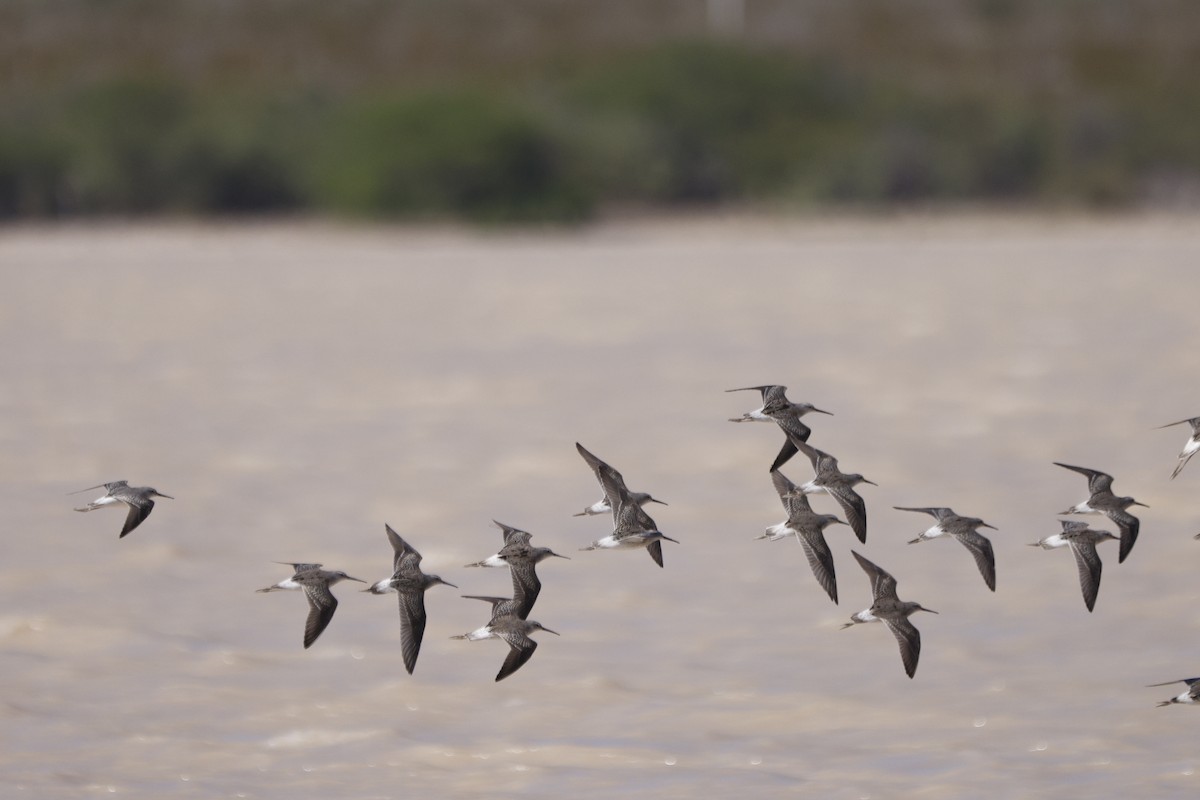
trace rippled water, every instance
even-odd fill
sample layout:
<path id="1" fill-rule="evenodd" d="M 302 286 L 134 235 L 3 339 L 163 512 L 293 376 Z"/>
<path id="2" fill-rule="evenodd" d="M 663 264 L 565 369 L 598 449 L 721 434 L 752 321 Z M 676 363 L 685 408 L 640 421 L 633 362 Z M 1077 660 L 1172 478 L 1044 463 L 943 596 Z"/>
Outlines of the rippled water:
<path id="1" fill-rule="evenodd" d="M 0 780 L 8 797 L 550 797 L 797 795 L 812 797 L 1180 796 L 1196 791 L 1195 708 L 1153 706 L 1182 688 L 1143 685 L 1200 673 L 1195 597 L 1198 465 L 1167 480 L 1187 430 L 1153 428 L 1197 413 L 1199 228 L 1194 219 L 1006 220 L 954 219 L 785 223 L 747 220 L 608 225 L 580 232 L 479 233 L 324 226 L 11 228 L 0 232 L 0 495 L 7 520 L 0 571 Z M 766 472 L 783 438 L 773 426 L 728 424 L 758 398 L 722 390 L 770 381 L 836 415 L 812 419 L 812 442 L 880 485 L 863 487 L 871 520 L 867 546 L 831 529 L 842 605 L 827 600 L 793 541 L 754 541 L 784 515 Z M 306 606 L 298 594 L 253 592 L 289 574 L 271 561 L 313 560 L 371 581 L 390 572 L 386 520 L 424 554 L 424 567 L 461 586 L 429 591 L 429 628 L 414 676 L 403 673 L 395 600 L 339 585 L 337 618 L 310 651 L 300 647 Z M 449 639 L 486 621 L 486 605 L 458 597 L 507 591 L 507 572 L 461 568 L 499 548 L 493 518 L 521 527 L 572 560 L 545 562 L 535 618 L 554 629 L 521 672 L 494 684 L 505 645 Z M 1084 609 L 1071 556 L 1024 546 L 1058 529 L 1055 513 L 1086 496 L 1083 478 L 1050 465 L 1055 459 L 1112 471 L 1118 492 L 1147 502 L 1139 545 L 1121 566 L 1111 544 L 1095 614 Z M 605 518 L 571 517 L 600 494 L 573 442 L 579 441 L 669 504 L 652 509 L 669 542 L 662 571 L 639 552 L 576 552 L 611 529 Z M 882 626 L 838 627 L 870 601 L 867 580 L 849 555 L 852 545 L 898 577 L 900 594 L 941 612 L 915 616 L 925 647 L 915 681 L 905 677 L 894 640 Z M 966 550 L 949 540 L 905 546 L 930 520 L 890 507 L 948 505 L 997 525 L 998 592 L 988 593 Z M 138 531 L 118 541 L 122 513 L 73 514 L 70 491 L 120 477 L 171 494 Z M 798 481 L 811 473 L 802 456 L 783 470 Z"/>

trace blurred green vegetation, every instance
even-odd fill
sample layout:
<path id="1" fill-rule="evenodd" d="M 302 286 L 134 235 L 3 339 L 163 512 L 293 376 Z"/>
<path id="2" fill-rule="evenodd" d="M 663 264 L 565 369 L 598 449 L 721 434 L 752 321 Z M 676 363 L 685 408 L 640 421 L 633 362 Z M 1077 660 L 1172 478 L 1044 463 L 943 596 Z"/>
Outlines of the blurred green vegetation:
<path id="1" fill-rule="evenodd" d="M 582 220 L 605 210 L 729 204 L 884 207 L 905 203 L 988 203 L 1115 207 L 1200 202 L 1200 2 L 1161 0 L 1136 5 L 1110 0 L 846 0 L 840 3 L 747 1 L 744 30 L 717 35 L 706 24 L 705 3 L 661 0 L 588 4 L 535 0 L 499 7 L 481 0 L 325 3 L 309 0 L 234 3 L 205 0 L 15 0 L 0 8 L 0 218 L 124 214 L 320 213 L 391 218 L 461 218 L 486 222 Z"/>

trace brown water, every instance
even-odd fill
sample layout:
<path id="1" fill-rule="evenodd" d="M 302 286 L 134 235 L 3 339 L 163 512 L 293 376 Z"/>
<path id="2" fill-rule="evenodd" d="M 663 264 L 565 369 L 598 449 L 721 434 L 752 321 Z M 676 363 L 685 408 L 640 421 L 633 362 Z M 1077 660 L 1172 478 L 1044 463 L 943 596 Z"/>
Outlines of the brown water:
<path id="1" fill-rule="evenodd" d="M 1200 228 L 1194 219 L 950 220 L 618 223 L 575 233 L 496 234 L 325 226 L 12 228 L 0 232 L 0 497 L 6 520 L 0 575 L 0 781 L 6 797 L 587 797 L 873 797 L 1184 796 L 1196 793 L 1195 708 L 1153 706 L 1183 688 L 1143 685 L 1200 673 L 1195 584 L 1198 465 L 1167 480 L 1187 429 L 1153 427 L 1198 413 Z M 774 381 L 836 416 L 814 418 L 812 442 L 880 485 L 863 487 L 871 520 L 867 546 L 831 529 L 842 605 L 826 599 L 793 541 L 754 541 L 784 515 L 766 472 L 783 438 L 775 427 L 725 422 L 756 405 L 757 395 L 722 390 Z M 313 560 L 371 581 L 389 574 L 386 520 L 424 554 L 424 567 L 461 586 L 430 590 L 428 631 L 414 676 L 402 671 L 395 597 L 374 597 L 341 583 L 338 616 L 310 651 L 300 647 L 306 605 L 298 594 L 253 592 L 289 574 L 272 560 Z M 486 606 L 458 595 L 505 593 L 507 572 L 461 568 L 499 548 L 492 517 L 520 527 L 573 560 L 542 564 L 543 593 L 532 616 L 554 629 L 521 672 L 494 684 L 505 645 L 449 639 L 486 621 Z M 1142 538 L 1125 565 L 1111 543 L 1095 614 L 1084 609 L 1071 556 L 1024 546 L 1058 529 L 1055 513 L 1086 497 L 1083 478 L 1050 465 L 1055 459 L 1112 471 L 1118 492 L 1145 501 Z M 570 517 L 600 494 L 573 443 L 578 440 L 623 471 L 629 484 L 668 501 L 652 513 L 669 536 L 662 571 L 642 552 L 576 552 L 611 529 L 607 519 Z M 941 612 L 915 616 L 925 646 L 916 680 L 905 677 L 894 640 L 883 626 L 838 627 L 870 601 L 867 581 L 850 556 L 852 545 L 898 577 L 900 594 Z M 905 546 L 931 520 L 890 507 L 945 505 L 994 523 L 999 590 L 988 593 L 965 549 L 950 540 Z M 122 478 L 172 494 L 135 533 L 118 541 L 121 512 L 72 513 L 100 491 L 67 498 L 73 489 Z M 797 481 L 812 474 L 802 455 L 783 470 Z"/>

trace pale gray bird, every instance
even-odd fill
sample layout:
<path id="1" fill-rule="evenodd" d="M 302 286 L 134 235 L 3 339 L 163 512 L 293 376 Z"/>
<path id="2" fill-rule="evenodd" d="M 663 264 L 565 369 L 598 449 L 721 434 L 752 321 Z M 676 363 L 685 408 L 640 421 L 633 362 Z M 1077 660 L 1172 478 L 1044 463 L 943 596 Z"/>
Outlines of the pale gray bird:
<path id="1" fill-rule="evenodd" d="M 1056 465 L 1084 475 L 1088 480 L 1089 498 L 1060 513 L 1065 514 L 1095 514 L 1107 516 L 1118 527 L 1120 535 L 1119 563 L 1123 563 L 1135 544 L 1140 530 L 1140 520 L 1125 510 L 1131 505 L 1149 507 L 1131 497 L 1118 497 L 1111 490 L 1113 479 L 1112 475 L 1093 469 L 1069 465 L 1059 462 L 1052 462 Z"/>
<path id="2" fill-rule="evenodd" d="M 1096 544 L 1110 539 L 1117 540 L 1117 536 L 1108 531 L 1091 530 L 1085 522 L 1060 520 L 1062 531 L 1030 544 L 1048 550 L 1069 546 L 1076 559 L 1081 589 L 1087 609 L 1091 612 L 1095 605 L 1102 572 L 1102 564 L 1096 549 Z"/>
<path id="3" fill-rule="evenodd" d="M 399 536 L 389 525 L 385 524 L 385 530 L 394 552 L 392 576 L 374 584 L 364 591 L 376 594 L 382 594 L 394 591 L 399 594 L 399 611 L 401 626 L 402 657 L 408 674 L 412 674 L 419 654 L 427 619 L 424 597 L 425 591 L 433 586 L 441 584 L 457 588 L 457 586 L 444 580 L 440 576 L 423 573 L 420 567 L 422 556 Z"/>
<path id="4" fill-rule="evenodd" d="M 793 439 L 793 444 L 809 458 L 814 470 L 815 477 L 796 489 L 794 493 L 809 494 L 825 493 L 832 496 L 842 508 L 848 522 L 861 542 L 865 543 L 867 534 L 867 516 L 864 499 L 853 488 L 860 483 L 876 484 L 857 473 L 851 474 L 842 473 L 838 466 L 838 460 L 828 453 L 811 447 L 802 441 Z"/>
<path id="5" fill-rule="evenodd" d="M 832 554 L 822 532 L 831 524 L 847 524 L 833 515 L 818 514 L 813 511 L 805 495 L 796 493 L 796 485 L 779 471 L 772 471 L 772 482 L 789 517 L 783 522 L 768 528 L 760 539 L 776 540 L 794 535 L 802 547 L 813 574 L 833 602 L 838 603 L 836 576 Z"/>
<path id="6" fill-rule="evenodd" d="M 494 616 L 489 623 L 469 633 L 450 637 L 454 639 L 464 639 L 473 641 L 490 638 L 501 638 L 510 646 L 510 651 L 495 678 L 497 682 L 509 676 L 529 661 L 537 647 L 537 642 L 530 638 L 529 634 L 539 630 L 558 635 L 556 632 L 544 627 L 540 622 L 521 619 L 514 614 Z M 493 602 L 494 611 L 499 607 L 501 598 L 485 598 Z"/>
<path id="7" fill-rule="evenodd" d="M 577 450 L 592 469 L 604 492 L 604 496 L 598 501 L 572 516 L 586 516 L 612 513 L 613 506 L 607 485 L 611 484 L 619 487 L 629 499 L 641 506 L 645 505 L 650 502 L 666 505 L 668 504 L 653 497 L 649 493 L 628 491 L 621 473 L 616 470 L 577 443 Z"/>
<path id="8" fill-rule="evenodd" d="M 983 527 L 996 530 L 996 528 L 980 519 L 961 516 L 949 508 L 937 507 L 892 507 L 898 510 L 931 514 L 938 522 L 908 543 L 913 544 L 948 535 L 954 537 L 970 551 L 988 588 L 994 592 L 996 579 L 994 553 L 991 541 L 978 532 L 976 528 Z"/>
<path id="9" fill-rule="evenodd" d="M 504 539 L 504 546 L 495 554 L 481 561 L 465 565 L 467 567 L 510 567 L 517 615 L 522 619 L 527 618 L 540 592 L 542 585 L 536 573 L 536 565 L 549 557 L 569 558 L 544 547 L 531 547 L 531 534 L 527 532 L 493 520 L 493 524 L 501 529 Z"/>
<path id="10" fill-rule="evenodd" d="M 615 503 L 613 507 L 614 529 L 611 534 L 580 550 L 645 548 L 660 568 L 664 566 L 662 548 L 662 540 L 679 542 L 659 531 L 655 522 L 631 496 L 611 470 L 596 470 L 607 498 Z M 577 442 L 577 448 L 586 460 L 590 454 Z"/>
<path id="11" fill-rule="evenodd" d="M 843 624 L 842 629 L 848 628 L 860 623 L 884 622 L 894 635 L 899 645 L 902 661 L 907 675 L 913 679 L 917 668 L 921 647 L 920 633 L 907 618 L 917 611 L 937 612 L 922 606 L 918 603 L 899 600 L 896 591 L 897 582 L 892 575 L 862 556 L 856 551 L 851 552 L 870 579 L 874 601 L 870 607 L 851 616 L 851 622 Z"/>
<path id="12" fill-rule="evenodd" d="M 79 512 L 87 512 L 117 504 L 125 504 L 128 508 L 127 516 L 119 538 L 122 538 L 141 524 L 149 515 L 155 504 L 152 497 L 174 498 L 159 492 L 151 487 L 130 487 L 125 479 L 90 487 L 69 494 L 76 494 L 104 487 L 106 494 L 82 507 L 74 509 Z"/>
<path id="13" fill-rule="evenodd" d="M 760 391 L 763 403 L 761 407 L 728 421 L 739 423 L 752 421 L 767 422 L 774 422 L 785 432 L 785 441 L 769 471 L 776 471 L 792 457 L 797 451 L 793 440 L 807 441 L 811 433 L 811 429 L 799 420 L 808 413 L 833 414 L 806 403 L 792 403 L 786 396 L 786 386 L 778 385 L 763 385 L 727 390 L 725 392 L 748 391 Z"/>
<path id="14" fill-rule="evenodd" d="M 321 569 L 322 565 L 317 563 L 275 562 L 292 566 L 295 574 L 291 577 L 271 586 L 256 591 L 261 592 L 270 592 L 280 590 L 297 590 L 303 592 L 310 607 L 305 626 L 303 646 L 306 650 L 314 643 L 331 621 L 338 604 L 337 600 L 330 591 L 331 586 L 343 580 L 366 582 L 360 579 L 352 577 L 341 571 L 329 571 Z"/>

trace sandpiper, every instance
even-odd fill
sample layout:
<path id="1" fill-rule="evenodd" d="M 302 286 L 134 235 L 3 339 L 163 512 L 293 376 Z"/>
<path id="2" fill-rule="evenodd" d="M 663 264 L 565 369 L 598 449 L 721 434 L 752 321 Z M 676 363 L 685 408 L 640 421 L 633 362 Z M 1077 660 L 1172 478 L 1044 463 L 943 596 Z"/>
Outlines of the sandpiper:
<path id="1" fill-rule="evenodd" d="M 1096 549 L 1096 544 L 1109 539 L 1119 539 L 1109 531 L 1092 530 L 1085 522 L 1066 520 L 1060 520 L 1062 531 L 1030 544 L 1048 550 L 1069 546 L 1076 559 L 1081 589 L 1086 606 L 1089 612 L 1093 611 L 1101 578 L 1102 564 Z"/>
<path id="2" fill-rule="evenodd" d="M 395 590 L 399 596 L 399 611 L 401 626 L 402 657 L 408 673 L 412 675 L 420 649 L 427 620 L 424 598 L 424 592 L 434 585 L 441 584 L 457 588 L 457 586 L 444 580 L 440 576 L 423 573 L 420 567 L 422 556 L 385 523 L 385 530 L 394 552 L 392 577 L 375 583 L 363 591 L 375 594 L 384 594 Z"/>
<path id="3" fill-rule="evenodd" d="M 499 552 L 481 561 L 465 565 L 467 567 L 511 567 L 516 614 L 522 619 L 527 618 L 541 590 L 541 583 L 536 573 L 536 564 L 549 557 L 569 558 L 544 547 L 534 547 L 530 545 L 531 534 L 527 532 L 493 520 L 493 524 L 500 528 L 503 534 L 505 543 Z"/>
<path id="4" fill-rule="evenodd" d="M 914 678 L 921 649 L 921 638 L 919 632 L 907 618 L 917 611 L 937 612 L 922 606 L 918 603 L 899 600 L 896 591 L 897 583 L 893 576 L 856 552 L 851 552 L 868 576 L 872 586 L 873 602 L 870 608 L 852 615 L 851 622 L 843 624 L 842 629 L 861 623 L 884 622 L 898 641 L 902 660 L 907 676 Z"/>
<path id="5" fill-rule="evenodd" d="M 786 398 L 786 386 L 778 385 L 764 385 L 727 390 L 727 392 L 744 391 L 760 391 L 763 404 L 759 409 L 744 413 L 740 418 L 730 418 L 729 421 L 738 423 L 751 421 L 776 422 L 786 435 L 785 442 L 769 470 L 776 471 L 798 451 L 792 440 L 807 441 L 812 430 L 799 419 L 810 412 L 832 415 L 832 412 L 825 411 L 807 403 L 793 403 Z"/>
<path id="6" fill-rule="evenodd" d="M 1192 428 L 1192 433 L 1178 456 L 1178 461 L 1171 475 L 1171 479 L 1175 478 L 1194 454 L 1200 449 L 1200 417 L 1194 417 L 1156 427 L 1159 429 L 1187 423 Z"/>
<path id="7" fill-rule="evenodd" d="M 524 665 L 532 656 L 537 647 L 537 642 L 528 637 L 530 633 L 540 630 L 557 635 L 555 631 L 550 630 L 537 621 L 524 620 L 513 614 L 494 616 L 487 624 L 466 634 L 450 637 L 454 639 L 465 639 L 473 641 L 490 638 L 502 638 L 509 644 L 510 651 L 495 678 L 497 682 L 507 677 Z M 499 603 L 493 602 L 494 611 L 499 608 Z M 492 602 L 502 598 L 485 598 Z"/>
<path id="8" fill-rule="evenodd" d="M 667 505 L 668 504 L 653 497 L 648 493 L 640 492 L 630 492 L 626 487 L 621 473 L 616 470 L 580 445 L 576 443 L 577 450 L 592 469 L 603 488 L 606 484 L 606 474 L 608 481 L 619 486 L 631 500 L 641 506 L 651 502 Z M 602 499 L 572 516 L 587 516 L 611 513 L 613 507 L 606 487 Z"/>
<path id="9" fill-rule="evenodd" d="M 814 513 L 805 495 L 795 493 L 796 485 L 779 471 L 772 471 L 772 481 L 788 515 L 788 519 L 767 529 L 760 539 L 777 540 L 794 534 L 802 546 L 813 574 L 833 602 L 838 603 L 835 568 L 831 552 L 823 534 L 824 529 L 831 524 L 847 524 L 833 515 L 823 515 Z"/>
<path id="10" fill-rule="evenodd" d="M 793 444 L 810 459 L 815 473 L 815 478 L 796 488 L 795 492 L 805 494 L 827 493 L 837 501 L 844 511 L 848 522 L 861 542 L 865 543 L 867 534 L 867 517 L 864 499 L 852 488 L 859 483 L 876 484 L 859 474 L 848 474 L 840 472 L 837 459 L 829 454 L 811 447 L 799 440 L 793 440 Z"/>
<path id="11" fill-rule="evenodd" d="M 311 608 L 306 621 L 303 646 L 306 650 L 314 643 L 331 621 L 338 604 L 337 600 L 330 591 L 330 587 L 342 580 L 365 581 L 349 576 L 344 572 L 323 570 L 320 563 L 275 562 L 292 566 L 295 574 L 291 577 L 271 586 L 256 591 L 261 592 L 270 592 L 278 590 L 302 590 Z"/>
<path id="12" fill-rule="evenodd" d="M 1200 677 L 1182 679 L 1148 685 L 1148 688 L 1165 686 L 1177 683 L 1183 683 L 1187 685 L 1187 690 L 1176 696 L 1164 701 L 1158 702 L 1156 707 L 1164 707 L 1173 704 L 1194 704 L 1200 701 Z"/>
<path id="13" fill-rule="evenodd" d="M 1118 527 L 1120 535 L 1119 563 L 1123 563 L 1137 540 L 1141 522 L 1126 510 L 1130 505 L 1149 507 L 1131 497 L 1118 497 L 1110 490 L 1114 479 L 1111 475 L 1097 470 L 1065 464 L 1060 462 L 1052 462 L 1061 467 L 1085 475 L 1088 479 L 1089 498 L 1060 513 L 1065 514 L 1098 514 L 1106 516 Z"/>
<path id="14" fill-rule="evenodd" d="M 94 501 L 90 502 L 84 507 L 74 509 L 80 512 L 87 512 L 119 503 L 128 505 L 128 513 L 119 538 L 123 537 L 140 525 L 149 515 L 155 504 L 152 497 L 174 498 L 159 492 L 151 487 L 130 487 L 125 479 L 90 487 L 69 494 L 76 494 L 104 487 L 106 494 Z"/>
<path id="15" fill-rule="evenodd" d="M 613 508 L 614 529 L 611 534 L 595 541 L 581 550 L 646 548 L 652 558 L 659 566 L 663 568 L 662 540 L 678 543 L 678 541 L 660 532 L 655 522 L 631 496 L 611 470 L 597 470 L 597 476 L 603 486 L 606 498 L 615 501 Z M 584 455 L 587 451 L 577 443 L 577 449 Z"/>
<path id="16" fill-rule="evenodd" d="M 995 591 L 995 563 L 992 542 L 975 529 L 983 526 L 996 531 L 996 528 L 980 519 L 961 516 L 949 508 L 939 507 L 892 507 L 898 510 L 930 514 L 937 519 L 937 523 L 907 543 L 913 544 L 948 535 L 953 536 L 970 551 L 985 582 L 990 590 Z"/>

